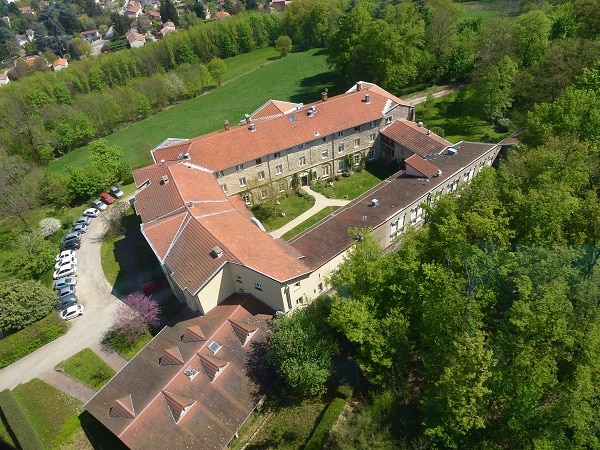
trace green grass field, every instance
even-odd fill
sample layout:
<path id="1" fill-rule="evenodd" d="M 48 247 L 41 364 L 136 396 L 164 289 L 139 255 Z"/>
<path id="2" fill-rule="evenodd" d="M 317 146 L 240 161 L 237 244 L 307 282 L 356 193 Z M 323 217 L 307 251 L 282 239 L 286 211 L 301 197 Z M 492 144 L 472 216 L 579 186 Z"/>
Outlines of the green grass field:
<path id="1" fill-rule="evenodd" d="M 251 113 L 270 99 L 285 100 L 299 102 L 308 102 L 317 100 L 325 87 L 334 90 L 333 73 L 329 71 L 324 52 L 316 49 L 299 53 L 293 53 L 282 59 L 273 59 L 276 52 L 272 49 L 264 49 L 225 60 L 232 77 L 221 86 L 199 97 L 179 104 L 104 138 L 109 144 L 121 147 L 125 155 L 125 160 L 134 168 L 150 163 L 150 150 L 164 139 L 170 137 L 189 138 L 220 129 L 224 120 L 229 120 L 233 125 L 243 118 L 245 113 Z M 87 164 L 87 146 L 74 151 L 51 163 L 49 167 L 56 172 L 65 173 L 67 166 L 81 166 Z"/>
<path id="2" fill-rule="evenodd" d="M 22 405 L 38 434 L 45 448 L 60 448 L 61 444 L 68 443 L 72 440 L 72 436 L 78 431 L 80 426 L 78 416 L 83 406 L 80 401 L 62 392 L 41 380 L 36 378 L 15 388 L 13 393 L 18 402 Z"/>
<path id="3" fill-rule="evenodd" d="M 285 240 L 289 240 L 301 233 L 332 213 L 340 207 L 337 206 L 329 206 L 322 209 L 311 217 L 295 227 L 291 230 L 284 234 L 282 237 Z"/>
<path id="4" fill-rule="evenodd" d="M 485 1 L 463 2 L 461 5 L 465 7 L 465 17 L 471 19 L 477 19 L 481 18 L 484 21 L 490 20 L 499 17 L 513 16 L 518 15 L 520 11 L 521 3 L 508 0 L 489 0 Z"/>
<path id="5" fill-rule="evenodd" d="M 310 196 L 301 196 L 292 194 L 281 198 L 277 210 L 277 214 L 261 221 L 263 225 L 269 232 L 278 229 L 308 210 L 314 205 L 315 201 L 314 197 Z M 285 216 L 280 214 L 285 213 Z"/>
<path id="6" fill-rule="evenodd" d="M 85 348 L 68 359 L 58 364 L 55 369 L 59 370 L 96 390 L 102 388 L 116 372 L 95 353 L 90 348 Z"/>

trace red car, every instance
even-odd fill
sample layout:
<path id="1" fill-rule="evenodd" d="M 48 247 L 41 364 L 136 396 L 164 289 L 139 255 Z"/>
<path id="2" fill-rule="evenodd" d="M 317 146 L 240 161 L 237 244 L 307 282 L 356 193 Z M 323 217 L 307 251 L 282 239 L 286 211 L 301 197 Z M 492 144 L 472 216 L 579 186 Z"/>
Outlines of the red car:
<path id="1" fill-rule="evenodd" d="M 114 198 L 110 195 L 107 193 L 102 193 L 100 196 L 101 200 L 105 203 L 107 204 L 111 204 L 114 202 Z"/>

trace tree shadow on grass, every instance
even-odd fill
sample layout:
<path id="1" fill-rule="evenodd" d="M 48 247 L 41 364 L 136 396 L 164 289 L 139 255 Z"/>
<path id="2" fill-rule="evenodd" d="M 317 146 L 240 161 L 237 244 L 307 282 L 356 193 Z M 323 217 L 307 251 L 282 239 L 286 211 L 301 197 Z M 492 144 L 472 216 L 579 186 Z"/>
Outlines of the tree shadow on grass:
<path id="1" fill-rule="evenodd" d="M 120 439 L 119 439 L 92 415 L 87 411 L 83 411 L 79 416 L 80 423 L 88 439 L 95 449 L 127 450 L 127 446 L 124 445 Z"/>
<path id="2" fill-rule="evenodd" d="M 267 345 L 267 341 L 254 341 L 250 343 L 245 364 L 245 367 L 248 378 L 254 383 L 255 388 L 252 394 L 254 401 L 258 401 L 274 386 L 277 376 L 273 368 L 266 359 Z"/>
<path id="3" fill-rule="evenodd" d="M 326 89 L 328 90 L 329 96 L 337 95 L 343 91 L 342 87 L 336 84 L 336 75 L 330 71 L 301 79 L 299 91 L 290 97 L 290 102 L 301 103 L 309 103 L 317 101 L 321 98 L 321 93 Z"/>

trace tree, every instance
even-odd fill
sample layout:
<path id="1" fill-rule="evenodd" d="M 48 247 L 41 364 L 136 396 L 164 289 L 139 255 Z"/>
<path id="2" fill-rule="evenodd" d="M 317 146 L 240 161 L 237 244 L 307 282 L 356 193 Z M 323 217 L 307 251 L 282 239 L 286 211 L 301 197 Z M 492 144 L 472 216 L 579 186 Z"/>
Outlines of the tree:
<path id="1" fill-rule="evenodd" d="M 450 61 L 450 57 L 458 46 L 459 42 L 458 30 L 459 24 L 465 13 L 463 6 L 450 0 L 435 0 L 428 2 L 431 12 L 426 29 L 427 41 L 427 46 L 434 56 L 438 73 L 439 76 L 447 71 Z"/>
<path id="2" fill-rule="evenodd" d="M 52 310 L 56 302 L 56 295 L 52 290 L 37 281 L 22 281 L 13 279 L 0 283 L 0 329 L 5 333 L 11 333 L 19 330 L 47 316 Z"/>
<path id="3" fill-rule="evenodd" d="M 17 155 L 10 155 L 4 150 L 0 148 L 0 215 L 4 217 L 18 217 L 28 231 L 32 230 L 25 217 L 25 213 L 34 206 L 31 200 L 36 197 L 29 192 L 30 187 L 27 183 L 27 174 L 29 171 L 29 167 L 21 157 Z"/>
<path id="4" fill-rule="evenodd" d="M 214 58 L 210 60 L 207 66 L 208 71 L 213 80 L 217 82 L 219 86 L 222 84 L 227 68 L 223 60 L 219 58 Z"/>
<path id="5" fill-rule="evenodd" d="M 275 47 L 280 54 L 280 57 L 284 57 L 286 56 L 291 52 L 292 48 L 292 41 L 290 37 L 288 36 L 281 36 L 276 39 L 275 43 Z"/>
<path id="6" fill-rule="evenodd" d="M 102 221 L 106 224 L 107 228 L 107 236 L 112 237 L 118 236 L 124 232 L 123 223 L 122 225 L 123 218 L 127 213 L 130 209 L 130 205 L 128 202 L 120 201 L 114 204 L 111 209 L 102 215 Z"/>
<path id="7" fill-rule="evenodd" d="M 543 11 L 539 10 L 534 10 L 516 18 L 513 29 L 513 46 L 516 57 L 521 66 L 528 67 L 537 62 L 543 55 L 549 44 L 549 40 L 552 23 Z"/>
<path id="8" fill-rule="evenodd" d="M 52 217 L 48 217 L 40 220 L 40 232 L 42 236 L 47 237 L 57 232 L 61 228 L 61 224 L 60 220 Z"/>
<path id="9" fill-rule="evenodd" d="M 283 381 L 295 391 L 304 396 L 317 396 L 323 394 L 326 390 L 326 383 L 330 377 L 332 364 L 332 357 L 337 351 L 335 342 L 323 321 L 323 302 L 318 299 L 302 310 L 297 310 L 290 316 L 280 316 L 274 319 L 273 331 L 268 341 L 267 358 Z"/>
<path id="10" fill-rule="evenodd" d="M 159 315 L 160 313 L 160 308 L 157 302 L 140 292 L 134 292 L 126 297 L 117 308 L 114 315 L 114 320 L 109 332 L 115 333 L 121 336 L 130 344 L 146 333 L 150 327 L 158 327 L 160 323 Z"/>
<path id="11" fill-rule="evenodd" d="M 53 265 L 55 250 L 55 245 L 45 239 L 41 232 L 33 231 L 35 232 L 25 232 L 18 235 L 13 243 L 17 250 L 12 262 L 12 268 L 15 274 L 24 279 L 38 279 L 46 272 L 52 269 Z"/>
<path id="12" fill-rule="evenodd" d="M 179 25 L 179 20 L 176 8 L 174 2 L 171 0 L 160 0 L 160 9 L 161 21 L 164 23 L 168 21 L 172 21 L 175 25 Z"/>

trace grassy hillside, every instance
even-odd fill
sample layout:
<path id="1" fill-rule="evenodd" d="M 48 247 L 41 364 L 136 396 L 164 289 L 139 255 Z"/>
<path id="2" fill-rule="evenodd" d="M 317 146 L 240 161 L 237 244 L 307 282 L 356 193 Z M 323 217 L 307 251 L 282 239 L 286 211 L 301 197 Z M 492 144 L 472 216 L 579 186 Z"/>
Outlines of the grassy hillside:
<path id="1" fill-rule="evenodd" d="M 105 138 L 110 145 L 117 145 L 123 149 L 127 161 L 133 168 L 142 166 L 150 162 L 150 149 L 168 137 L 190 138 L 221 128 L 224 120 L 229 120 L 233 125 L 243 118 L 245 113 L 251 113 L 269 99 L 289 100 L 299 102 L 310 102 L 320 98 L 320 92 L 326 87 L 333 91 L 333 75 L 329 70 L 324 52 L 316 49 L 305 52 L 292 54 L 280 60 L 273 49 L 263 49 L 259 51 L 227 59 L 228 71 L 228 78 L 222 86 L 194 99 L 181 103 L 109 136 Z M 51 163 L 50 169 L 63 174 L 68 165 L 78 166 L 87 164 L 87 150 L 84 146 Z"/>

